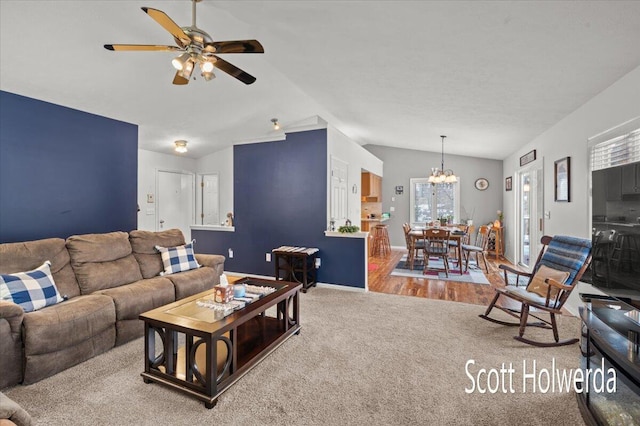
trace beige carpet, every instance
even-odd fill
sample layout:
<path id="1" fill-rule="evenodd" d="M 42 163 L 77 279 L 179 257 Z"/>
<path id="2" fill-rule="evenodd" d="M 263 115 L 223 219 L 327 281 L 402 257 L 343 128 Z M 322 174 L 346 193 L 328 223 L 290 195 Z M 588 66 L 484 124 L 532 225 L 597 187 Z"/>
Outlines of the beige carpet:
<path id="1" fill-rule="evenodd" d="M 197 425 L 201 424 L 282 425 L 483 425 L 506 424 L 533 425 L 583 425 L 573 393 L 522 392 L 522 363 L 536 360 L 538 368 L 551 369 L 552 357 L 559 369 L 574 369 L 580 364 L 578 345 L 551 349 L 533 348 L 511 339 L 517 330 L 484 321 L 477 317 L 484 307 L 458 303 L 373 293 L 352 292 L 323 288 L 315 288 L 301 295 L 302 332 L 293 337 L 222 395 L 214 409 L 208 411 L 202 403 L 155 384 L 144 384 L 139 374 L 143 369 L 143 340 L 139 339 L 33 385 L 16 387 L 5 392 L 30 412 L 38 425 Z M 481 368 L 500 368 L 502 363 L 513 363 L 515 393 L 464 393 L 472 383 L 465 373 L 465 362 L 475 358 L 474 374 Z M 579 321 L 575 318 L 561 318 L 559 322 L 561 337 L 579 335 Z M 551 332 L 535 329 L 531 336 L 550 337 Z"/>

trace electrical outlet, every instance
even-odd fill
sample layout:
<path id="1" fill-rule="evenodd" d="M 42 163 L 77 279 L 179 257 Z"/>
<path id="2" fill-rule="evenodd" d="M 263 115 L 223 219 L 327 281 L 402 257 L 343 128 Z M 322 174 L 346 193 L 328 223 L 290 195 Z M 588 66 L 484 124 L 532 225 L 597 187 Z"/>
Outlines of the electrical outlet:
<path id="1" fill-rule="evenodd" d="M 266 253 L 266 254 L 265 258 L 266 262 L 271 262 L 271 253 Z"/>
<path id="2" fill-rule="evenodd" d="M 394 206 L 390 206 L 390 212 L 394 212 L 395 211 L 395 207 Z"/>
<path id="3" fill-rule="evenodd" d="M 315 267 L 316 269 L 320 268 L 321 264 L 321 258 L 316 258 L 315 261 Z"/>
<path id="4" fill-rule="evenodd" d="M 232 249 L 230 247 L 228 250 L 228 256 L 229 258 L 233 258 L 234 254 Z"/>

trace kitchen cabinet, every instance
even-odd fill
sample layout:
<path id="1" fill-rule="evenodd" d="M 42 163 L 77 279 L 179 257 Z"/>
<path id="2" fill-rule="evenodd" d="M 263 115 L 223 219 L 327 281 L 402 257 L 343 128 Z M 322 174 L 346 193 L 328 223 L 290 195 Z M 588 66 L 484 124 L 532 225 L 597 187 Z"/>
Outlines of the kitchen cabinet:
<path id="1" fill-rule="evenodd" d="M 615 167 L 613 168 L 606 169 L 606 201 L 618 201 L 622 199 L 622 167 Z"/>
<path id="2" fill-rule="evenodd" d="M 361 176 L 361 196 L 367 200 L 365 201 L 382 201 L 382 179 L 381 177 L 369 172 L 363 172 Z"/>
<path id="3" fill-rule="evenodd" d="M 628 194 L 636 194 L 640 193 L 640 163 L 635 163 L 622 166 L 621 174 L 622 182 L 621 187 L 621 191 L 623 195 Z"/>

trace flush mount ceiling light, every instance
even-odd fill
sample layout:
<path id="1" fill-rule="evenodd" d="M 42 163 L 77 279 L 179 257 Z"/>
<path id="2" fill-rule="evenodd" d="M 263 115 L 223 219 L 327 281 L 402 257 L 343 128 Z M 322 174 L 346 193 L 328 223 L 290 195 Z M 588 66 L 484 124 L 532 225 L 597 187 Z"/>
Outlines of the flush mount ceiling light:
<path id="1" fill-rule="evenodd" d="M 113 51 L 158 51 L 179 52 L 180 54 L 172 60 L 172 65 L 177 71 L 172 84 L 183 85 L 188 84 L 196 65 L 200 65 L 201 75 L 205 81 L 209 81 L 216 77 L 213 73 L 214 67 L 224 72 L 246 84 L 252 84 L 256 78 L 218 56 L 220 54 L 257 53 L 264 53 L 263 46 L 256 40 L 214 41 L 209 34 L 196 26 L 196 3 L 203 0 L 192 0 L 192 26 L 179 27 L 170 17 L 160 10 L 142 6 L 142 10 L 158 23 L 173 36 L 176 45 L 105 44 L 105 49 Z"/>
<path id="2" fill-rule="evenodd" d="M 187 141 L 185 140 L 178 140 L 174 142 L 175 147 L 175 151 L 179 153 L 186 153 L 187 151 Z"/>
<path id="3" fill-rule="evenodd" d="M 428 180 L 431 183 L 453 183 L 459 181 L 452 170 L 444 168 L 444 140 L 446 137 L 445 135 L 441 135 L 442 141 L 441 167 L 440 169 L 436 168 L 431 168 L 431 174 Z"/>
<path id="4" fill-rule="evenodd" d="M 280 125 L 277 118 L 272 118 L 271 121 L 273 124 L 273 126 L 274 130 L 278 130 L 280 129 Z"/>

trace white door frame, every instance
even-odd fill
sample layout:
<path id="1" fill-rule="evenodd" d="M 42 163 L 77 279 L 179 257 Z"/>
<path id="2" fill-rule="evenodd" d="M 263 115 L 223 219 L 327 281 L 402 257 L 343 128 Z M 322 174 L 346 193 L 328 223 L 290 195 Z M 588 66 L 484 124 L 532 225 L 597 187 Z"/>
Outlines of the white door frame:
<path id="1" fill-rule="evenodd" d="M 160 181 L 160 173 L 172 173 L 190 176 L 191 180 L 193 206 L 190 207 L 190 220 L 191 224 L 196 224 L 195 219 L 195 215 L 196 207 L 195 202 L 196 198 L 195 189 L 195 175 L 192 171 L 173 169 L 156 169 L 155 178 L 155 189 L 157 196 L 155 207 L 155 227 L 156 231 L 160 231 L 160 206 L 161 202 Z M 190 229 L 188 230 L 183 230 L 185 240 L 190 240 Z"/>
<path id="2" fill-rule="evenodd" d="M 521 266 L 525 266 L 529 269 L 531 269 L 540 250 L 540 240 L 544 233 L 544 161 L 541 159 L 528 166 L 520 169 L 515 173 L 516 183 L 515 181 L 516 203 L 515 208 L 516 214 L 515 251 L 515 263 Z M 539 191 L 530 199 L 531 207 L 531 215 L 529 218 L 530 234 L 529 247 L 529 265 L 523 265 L 521 251 L 524 244 L 521 225 L 523 212 L 521 206 L 522 192 L 521 179 L 523 174 L 528 173 L 533 173 L 539 170 L 539 175 L 533 189 Z"/>

